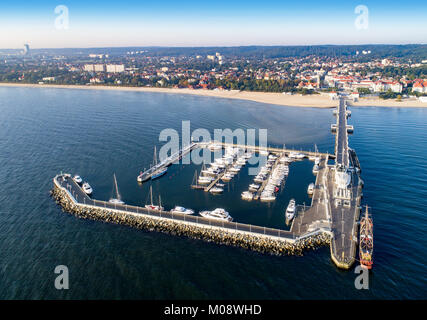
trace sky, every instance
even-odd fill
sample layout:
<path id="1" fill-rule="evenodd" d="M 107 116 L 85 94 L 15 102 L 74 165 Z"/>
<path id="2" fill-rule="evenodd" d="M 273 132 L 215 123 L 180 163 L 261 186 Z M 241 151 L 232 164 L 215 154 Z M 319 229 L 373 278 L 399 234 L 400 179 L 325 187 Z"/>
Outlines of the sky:
<path id="1" fill-rule="evenodd" d="M 29 43 L 32 48 L 116 47 L 131 46 L 230 46 L 253 45 L 307 45 L 330 44 L 394 44 L 427 43 L 427 1 L 414 0 L 407 2 L 392 0 L 359 0 L 321 1 L 303 0 L 283 1 L 271 0 L 212 0 L 150 1 L 144 0 L 134 1 L 82 0 L 64 1 L 16 1 L 0 4 L 0 48 L 22 48 L 24 43 Z"/>

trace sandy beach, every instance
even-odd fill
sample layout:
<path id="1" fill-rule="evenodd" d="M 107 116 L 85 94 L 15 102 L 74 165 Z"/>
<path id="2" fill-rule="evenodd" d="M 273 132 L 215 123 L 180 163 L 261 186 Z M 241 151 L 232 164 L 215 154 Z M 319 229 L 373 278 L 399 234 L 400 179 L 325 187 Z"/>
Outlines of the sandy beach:
<path id="1" fill-rule="evenodd" d="M 337 101 L 330 99 L 327 94 L 311 95 L 304 95 L 297 94 L 291 95 L 279 93 L 274 93 L 260 92 L 216 90 L 188 89 L 137 87 L 87 85 L 64 85 L 42 84 L 29 84 L 7 83 L 0 83 L 0 87 L 22 87 L 45 88 L 79 89 L 86 90 L 112 90 L 142 92 L 153 92 L 179 94 L 188 94 L 222 98 L 246 100 L 257 102 L 277 105 L 301 107 L 331 108 L 337 106 Z M 375 106 L 384 107 L 427 107 L 427 103 L 414 99 L 408 99 L 401 101 L 391 100 L 384 100 L 376 98 L 361 98 L 359 101 L 350 103 L 352 106 L 363 107 Z"/>

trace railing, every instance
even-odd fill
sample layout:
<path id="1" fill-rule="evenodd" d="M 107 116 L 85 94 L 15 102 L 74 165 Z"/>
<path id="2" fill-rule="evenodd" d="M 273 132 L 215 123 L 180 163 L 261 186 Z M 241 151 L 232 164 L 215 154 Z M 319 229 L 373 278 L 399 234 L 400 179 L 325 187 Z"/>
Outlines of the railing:
<path id="1" fill-rule="evenodd" d="M 93 206 L 97 208 L 101 208 L 126 212 L 135 215 L 146 215 L 155 217 L 187 222 L 212 227 L 217 227 L 226 229 L 230 231 L 239 231 L 268 236 L 272 237 L 276 237 L 288 240 L 294 240 L 297 238 L 289 231 L 240 223 L 208 219 L 203 217 L 170 212 L 171 211 L 159 211 L 131 205 L 110 203 L 105 201 L 92 199 L 85 195 L 72 179 L 66 182 L 56 178 L 54 179 L 61 188 L 65 189 L 74 203 L 85 206 Z"/>

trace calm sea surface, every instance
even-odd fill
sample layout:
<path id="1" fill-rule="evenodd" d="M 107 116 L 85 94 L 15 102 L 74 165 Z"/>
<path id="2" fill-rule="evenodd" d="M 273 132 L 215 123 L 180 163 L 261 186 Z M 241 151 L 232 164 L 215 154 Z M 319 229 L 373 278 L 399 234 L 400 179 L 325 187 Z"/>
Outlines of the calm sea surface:
<path id="1" fill-rule="evenodd" d="M 365 181 L 364 202 L 372 206 L 374 216 L 375 266 L 370 278 L 370 290 L 355 290 L 355 271 L 339 271 L 331 262 L 328 247 L 308 252 L 302 257 L 279 257 L 158 233 L 141 231 L 122 226 L 79 219 L 63 212 L 49 196 L 53 177 L 61 171 L 79 174 L 93 186 L 95 198 L 107 200 L 111 196 L 115 172 L 123 199 L 130 204 L 145 205 L 150 183 L 139 186 L 136 181 L 137 173 L 152 162 L 154 145 L 160 147 L 159 134 L 164 128 L 172 128 L 181 133 L 181 120 L 191 120 L 191 129 L 206 128 L 213 134 L 214 129 L 268 129 L 268 145 L 293 147 L 299 149 L 314 149 L 315 143 L 322 152 L 333 152 L 335 138 L 330 132 L 330 124 L 335 121 L 330 110 L 276 106 L 244 101 L 169 94 L 61 89 L 10 88 L 0 87 L 0 299 L 239 299 L 378 299 L 427 298 L 427 252 L 426 247 L 427 209 L 427 109 L 373 108 L 352 109 L 351 123 L 356 128 L 349 145 L 357 151 L 362 167 L 362 177 Z M 311 162 L 304 161 L 291 164 L 289 178 L 275 203 L 269 204 L 241 201 L 240 194 L 252 182 L 246 167 L 227 187 L 223 195 L 215 196 L 189 188 L 197 165 L 172 165 L 165 176 L 152 183 L 154 194 L 162 196 L 162 204 L 168 209 L 178 204 L 198 210 L 225 207 L 238 222 L 281 228 L 285 228 L 283 211 L 292 196 L 300 203 L 311 203 L 306 194 L 307 185 L 314 181 Z M 70 270 L 70 289 L 59 291 L 54 288 L 54 267 L 65 264 Z"/>

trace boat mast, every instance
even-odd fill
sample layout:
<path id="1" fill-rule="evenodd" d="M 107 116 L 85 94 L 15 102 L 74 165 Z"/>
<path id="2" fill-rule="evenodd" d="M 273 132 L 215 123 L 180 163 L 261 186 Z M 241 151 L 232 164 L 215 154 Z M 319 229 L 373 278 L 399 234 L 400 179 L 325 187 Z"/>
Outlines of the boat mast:
<path id="1" fill-rule="evenodd" d="M 197 175 L 197 170 L 195 170 L 195 173 L 193 179 L 193 183 L 192 181 L 193 185 L 198 186 Z"/>
<path id="2" fill-rule="evenodd" d="M 154 165 L 156 168 L 157 164 L 157 157 L 156 146 L 154 146 Z"/>
<path id="3" fill-rule="evenodd" d="M 120 194 L 119 194 L 117 182 L 116 177 L 114 172 L 113 177 L 114 175 L 114 180 L 116 191 L 116 196 L 118 200 L 121 200 Z"/>

